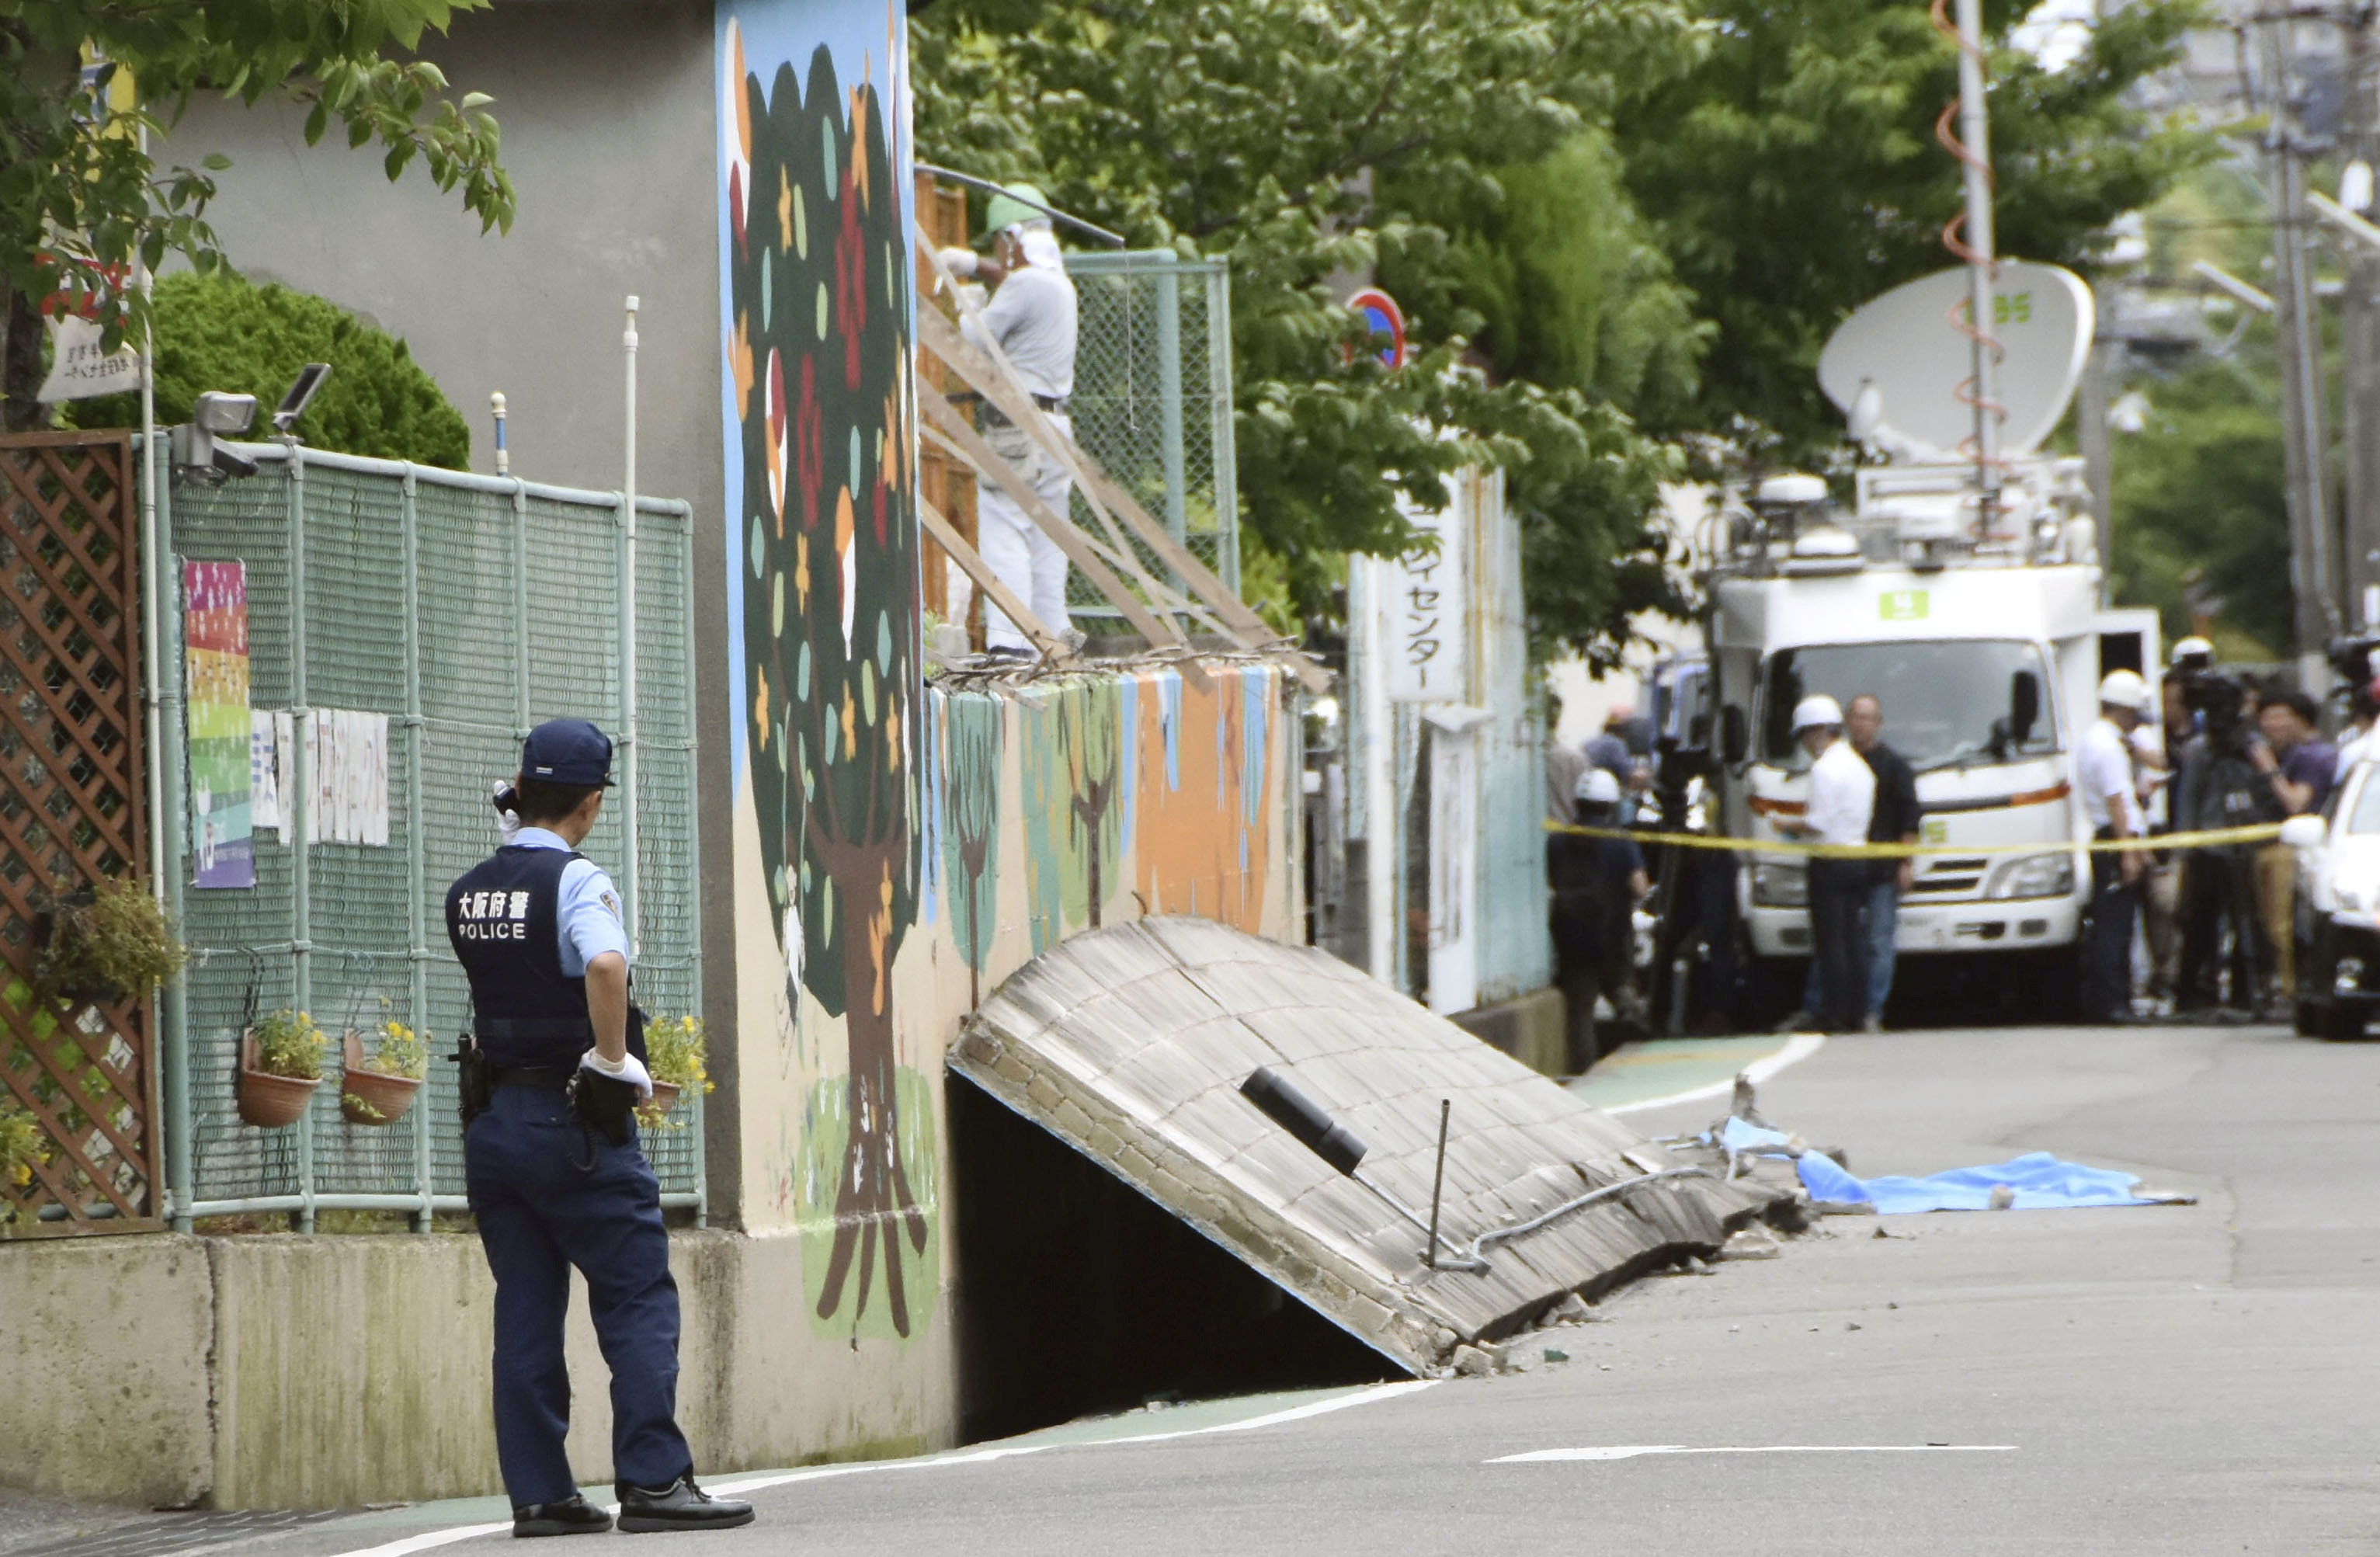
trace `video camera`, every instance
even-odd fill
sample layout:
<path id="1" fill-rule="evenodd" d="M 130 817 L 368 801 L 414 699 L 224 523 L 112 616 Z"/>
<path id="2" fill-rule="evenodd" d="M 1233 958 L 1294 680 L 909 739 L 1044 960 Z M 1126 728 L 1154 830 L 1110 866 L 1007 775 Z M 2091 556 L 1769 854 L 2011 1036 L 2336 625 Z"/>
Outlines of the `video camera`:
<path id="1" fill-rule="evenodd" d="M 2182 692 L 2184 705 L 2198 716 L 2210 750 L 2217 756 L 2242 756 L 2253 733 L 2243 715 L 2248 687 L 2240 679 L 2202 665 L 2183 669 Z"/>
<path id="2" fill-rule="evenodd" d="M 2380 674 L 2380 634 L 2335 637 L 2326 647 L 2326 657 L 2334 671 L 2350 691 L 2368 687 Z"/>

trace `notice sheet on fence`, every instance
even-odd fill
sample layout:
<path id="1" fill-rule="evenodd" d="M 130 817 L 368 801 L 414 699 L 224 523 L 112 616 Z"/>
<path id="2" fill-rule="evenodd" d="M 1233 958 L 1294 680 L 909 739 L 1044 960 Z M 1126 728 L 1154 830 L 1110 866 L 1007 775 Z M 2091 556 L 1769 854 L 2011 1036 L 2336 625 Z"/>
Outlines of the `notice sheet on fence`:
<path id="1" fill-rule="evenodd" d="M 188 773 L 196 888 L 254 888 L 256 876 L 250 812 L 251 731 L 247 601 L 243 563 L 186 561 L 183 568 L 188 704 Z"/>

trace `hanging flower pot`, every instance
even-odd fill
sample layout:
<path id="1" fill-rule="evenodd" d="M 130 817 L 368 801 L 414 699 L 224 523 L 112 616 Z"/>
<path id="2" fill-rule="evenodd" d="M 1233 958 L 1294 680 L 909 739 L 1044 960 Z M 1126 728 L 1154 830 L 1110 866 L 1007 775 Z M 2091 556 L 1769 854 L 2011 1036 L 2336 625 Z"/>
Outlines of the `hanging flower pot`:
<path id="1" fill-rule="evenodd" d="M 404 1073 L 402 1057 L 391 1054 L 385 1038 L 381 1052 L 368 1061 L 363 1052 L 361 1036 L 350 1028 L 343 1037 L 344 1073 L 341 1098 L 342 1114 L 349 1123 L 368 1126 L 383 1126 L 394 1124 L 410 1110 L 424 1082 L 421 1077 Z"/>
<path id="2" fill-rule="evenodd" d="M 681 1087 L 677 1084 L 655 1079 L 650 1101 L 644 1106 L 655 1114 L 664 1113 L 674 1107 L 681 1093 Z"/>
<path id="3" fill-rule="evenodd" d="M 185 955 L 158 903 L 140 881 L 104 877 L 91 885 L 35 892 L 33 983 L 44 992 L 75 1004 L 113 1004 L 142 999 L 180 967 Z"/>
<path id="4" fill-rule="evenodd" d="M 311 1077 L 281 1074 L 262 1068 L 256 1028 L 243 1032 L 241 1064 L 236 1090 L 238 1116 L 248 1125 L 269 1128 L 290 1125 L 302 1117 L 320 1081 L 319 1073 Z"/>

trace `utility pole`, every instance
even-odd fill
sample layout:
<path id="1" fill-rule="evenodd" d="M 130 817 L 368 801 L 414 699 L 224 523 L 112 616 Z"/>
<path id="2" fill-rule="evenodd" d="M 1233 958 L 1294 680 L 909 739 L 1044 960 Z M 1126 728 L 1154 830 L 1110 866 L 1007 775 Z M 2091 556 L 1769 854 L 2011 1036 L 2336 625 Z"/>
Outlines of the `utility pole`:
<path id="1" fill-rule="evenodd" d="M 2380 623 L 2380 255 L 2362 243 L 2340 244 L 2346 267 L 2342 303 L 2343 407 L 2346 480 L 2344 567 L 2347 619 L 2369 631 Z M 2374 47 L 2373 6 L 2360 0 L 2349 14 L 2341 149 L 2350 166 L 2360 163 L 2367 171 L 2380 163 L 2379 47 Z M 2360 186 L 2351 193 L 2343 184 L 2342 198 L 2350 207 L 2370 202 L 2369 173 L 2346 182 Z"/>
<path id="2" fill-rule="evenodd" d="M 2294 21 L 2287 10 L 2267 5 L 2255 18 L 2264 59 L 2269 124 L 2265 141 L 2274 209 L 2275 282 L 2296 628 L 2301 685 L 2318 695 L 2329 686 L 2324 648 L 2338 621 L 2331 558 L 2331 530 L 2324 483 L 2325 434 L 2318 323 L 2313 314 L 2308 245 L 2311 235 L 2301 155 L 2295 131 Z"/>
<path id="3" fill-rule="evenodd" d="M 2112 472 L 2111 443 L 2108 421 L 2116 342 L 2109 328 L 2109 306 L 2118 292 L 2113 283 L 2095 286 L 2094 338 L 2086 354 L 2076 407 L 2078 451 L 2082 456 L 2100 569 L 2100 604 L 2108 604 L 2113 566 L 2111 489 Z"/>
<path id="4" fill-rule="evenodd" d="M 1962 235 L 1970 274 L 1970 327 L 1973 337 L 1971 383 L 1974 407 L 1973 435 L 1979 530 L 1990 529 L 1999 505 L 1998 422 L 2003 413 L 1997 395 L 1998 347 L 1989 335 L 1995 324 L 1994 284 L 1997 262 L 1983 42 L 1982 0 L 1957 0 L 1961 130 L 1965 216 Z"/>

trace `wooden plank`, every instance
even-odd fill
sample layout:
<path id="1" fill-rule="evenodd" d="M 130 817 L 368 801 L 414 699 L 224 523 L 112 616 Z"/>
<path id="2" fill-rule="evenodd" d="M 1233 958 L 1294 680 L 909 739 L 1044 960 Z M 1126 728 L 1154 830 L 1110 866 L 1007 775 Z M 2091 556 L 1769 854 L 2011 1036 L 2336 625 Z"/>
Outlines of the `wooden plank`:
<path id="1" fill-rule="evenodd" d="M 927 532 L 971 578 L 990 602 L 1008 615 L 1011 620 L 1050 660 L 1062 663 L 1073 659 L 1072 651 L 1045 626 L 998 578 L 996 574 L 933 504 L 920 496 L 918 508 Z"/>
<path id="2" fill-rule="evenodd" d="M 1095 506 L 1111 510 L 1168 566 L 1180 575 L 1245 647 L 1257 650 L 1278 640 L 1281 636 L 1145 509 L 1067 434 L 1038 415 L 1038 408 L 1002 371 L 1002 366 L 938 317 L 936 329 L 920 331 L 924 346 L 948 369 L 1073 467 L 1072 472 Z M 1038 422 L 1026 424 L 1015 413 L 1030 406 Z"/>
<path id="3" fill-rule="evenodd" d="M 989 346 L 973 347 L 946 318 L 932 310 L 918 310 L 918 339 L 950 368 L 954 352 L 973 358 L 979 370 L 967 383 L 1065 468 L 1106 533 L 1110 545 L 1152 601 L 1160 594 L 1160 587 L 1098 495 L 1083 477 L 1080 450 L 1054 428 L 1016 375 L 1016 368 L 987 330 L 982 332 Z M 940 250 L 929 250 L 922 241 L 917 245 L 936 276 L 941 276 L 962 314 L 983 324 L 983 315 L 950 272 Z"/>
<path id="4" fill-rule="evenodd" d="M 1067 466 L 1093 508 L 1109 525 L 1119 548 L 1124 546 L 1121 536 L 1114 536 L 1111 508 L 1185 582 L 1243 649 L 1275 651 L 1312 693 L 1328 691 L 1330 675 L 1290 644 L 1167 530 L 1154 519 L 1075 443 L 1050 423 L 1019 383 L 995 344 L 989 353 L 979 350 L 937 311 L 920 310 L 919 339 L 926 349 Z M 954 298 L 965 298 L 936 250 L 921 244 L 922 253 Z"/>
<path id="5" fill-rule="evenodd" d="M 978 475 L 1000 486 L 1150 643 L 1186 647 L 1186 639 L 1176 625 L 1153 614 L 1096 554 L 1070 520 L 1052 512 L 1024 480 L 949 403 L 937 395 L 920 395 L 919 402 L 926 429 L 934 439 L 973 466 Z"/>

